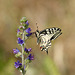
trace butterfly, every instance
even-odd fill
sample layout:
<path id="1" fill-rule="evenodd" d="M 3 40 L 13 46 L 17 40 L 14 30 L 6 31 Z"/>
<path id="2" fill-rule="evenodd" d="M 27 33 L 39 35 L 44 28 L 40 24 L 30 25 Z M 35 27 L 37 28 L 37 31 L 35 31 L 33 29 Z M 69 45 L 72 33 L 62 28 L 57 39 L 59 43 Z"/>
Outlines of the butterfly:
<path id="1" fill-rule="evenodd" d="M 62 34 L 61 29 L 56 27 L 48 28 L 45 29 L 41 31 L 38 30 L 38 25 L 37 27 L 37 31 L 36 29 L 35 35 L 37 39 L 37 44 L 40 44 L 40 47 L 41 51 L 46 51 L 48 55 L 48 48 L 51 47 L 51 42 L 56 39 L 56 38 Z"/>

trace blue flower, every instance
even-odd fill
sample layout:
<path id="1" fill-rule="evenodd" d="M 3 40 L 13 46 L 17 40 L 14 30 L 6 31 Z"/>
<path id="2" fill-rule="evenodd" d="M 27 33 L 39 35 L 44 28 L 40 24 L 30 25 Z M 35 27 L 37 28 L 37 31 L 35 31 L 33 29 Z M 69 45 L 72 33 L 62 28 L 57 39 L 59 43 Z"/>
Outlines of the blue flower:
<path id="1" fill-rule="evenodd" d="M 13 49 L 13 53 L 16 54 L 19 52 L 20 52 L 17 48 L 15 49 Z"/>
<path id="2" fill-rule="evenodd" d="M 18 60 L 17 63 L 16 61 L 14 65 L 16 68 L 20 68 L 22 66 L 22 62 L 21 64 Z"/>
<path id="3" fill-rule="evenodd" d="M 31 50 L 31 48 L 28 49 L 26 48 L 23 50 L 27 53 L 29 53 Z"/>
<path id="4" fill-rule="evenodd" d="M 35 59 L 33 58 L 35 57 L 30 54 L 27 58 L 27 59 L 31 60 Z"/>
<path id="5" fill-rule="evenodd" d="M 29 25 L 28 21 L 26 21 L 25 24 L 28 25 Z"/>
<path id="6" fill-rule="evenodd" d="M 23 43 L 24 45 L 24 41 L 22 40 L 21 39 L 21 38 L 18 38 L 18 44 L 22 45 Z"/>

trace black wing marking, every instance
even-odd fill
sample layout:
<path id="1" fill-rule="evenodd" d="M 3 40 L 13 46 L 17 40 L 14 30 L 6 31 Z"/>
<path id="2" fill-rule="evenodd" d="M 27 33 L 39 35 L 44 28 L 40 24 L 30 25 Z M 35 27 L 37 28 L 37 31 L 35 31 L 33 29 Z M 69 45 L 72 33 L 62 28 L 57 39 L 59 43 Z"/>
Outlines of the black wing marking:
<path id="1" fill-rule="evenodd" d="M 54 40 L 55 39 L 62 34 L 61 30 L 62 29 L 58 28 L 52 27 L 54 28 L 48 28 L 42 31 L 41 30 L 39 34 L 41 35 L 39 36 L 47 35 L 51 35 L 50 40 Z"/>
<path id="2" fill-rule="evenodd" d="M 63 33 L 60 32 L 58 32 L 52 36 L 50 40 L 54 40 Z"/>
<path id="3" fill-rule="evenodd" d="M 62 34 L 61 29 L 59 28 L 54 29 L 56 30 L 54 34 L 50 39 L 50 40 L 54 40 L 59 36 Z"/>
<path id="4" fill-rule="evenodd" d="M 44 48 L 48 55 L 48 48 L 51 47 L 51 43 L 49 39 L 48 41 L 45 48 Z"/>

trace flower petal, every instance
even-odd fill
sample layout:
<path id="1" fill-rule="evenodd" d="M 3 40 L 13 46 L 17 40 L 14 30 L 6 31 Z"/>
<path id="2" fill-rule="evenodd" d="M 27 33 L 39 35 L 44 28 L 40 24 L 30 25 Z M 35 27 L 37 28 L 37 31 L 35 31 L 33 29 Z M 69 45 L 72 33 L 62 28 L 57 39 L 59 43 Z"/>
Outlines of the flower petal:
<path id="1" fill-rule="evenodd" d="M 21 39 L 21 38 L 18 38 L 18 44 L 22 45 L 23 43 L 24 45 L 24 41 L 22 40 Z"/>
<path id="2" fill-rule="evenodd" d="M 27 33 L 30 33 L 31 29 L 32 28 L 29 28 L 25 30 Z"/>
<path id="3" fill-rule="evenodd" d="M 22 62 L 21 64 L 18 60 L 17 63 L 16 61 L 14 65 L 17 69 L 18 68 L 22 66 Z"/>
<path id="4" fill-rule="evenodd" d="M 35 57 L 30 54 L 28 57 L 29 60 L 33 60 L 34 58 Z"/>

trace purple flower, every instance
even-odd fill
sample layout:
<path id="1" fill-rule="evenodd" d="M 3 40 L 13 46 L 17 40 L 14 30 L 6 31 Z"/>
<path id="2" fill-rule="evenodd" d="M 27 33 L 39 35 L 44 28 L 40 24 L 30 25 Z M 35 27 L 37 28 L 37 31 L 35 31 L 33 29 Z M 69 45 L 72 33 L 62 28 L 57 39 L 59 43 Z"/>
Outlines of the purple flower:
<path id="1" fill-rule="evenodd" d="M 18 60 L 17 63 L 16 61 L 14 65 L 16 68 L 20 68 L 22 66 L 22 62 L 21 64 Z"/>
<path id="2" fill-rule="evenodd" d="M 16 54 L 19 52 L 20 52 L 17 48 L 15 49 L 13 49 L 13 53 Z"/>
<path id="3" fill-rule="evenodd" d="M 23 50 L 27 53 L 29 53 L 31 50 L 31 48 L 28 49 L 26 48 Z"/>
<path id="4" fill-rule="evenodd" d="M 27 58 L 30 60 L 33 60 L 34 58 L 35 57 L 30 54 Z"/>
<path id="5" fill-rule="evenodd" d="M 28 25 L 29 25 L 28 21 L 26 21 L 25 24 Z"/>
<path id="6" fill-rule="evenodd" d="M 27 33 L 30 33 L 31 29 L 32 28 L 29 28 L 25 30 Z"/>
<path id="7" fill-rule="evenodd" d="M 25 35 L 28 37 L 33 34 L 31 33 Z"/>
<path id="8" fill-rule="evenodd" d="M 33 33 L 30 33 L 31 29 L 32 28 L 29 28 L 25 30 L 28 34 L 25 35 L 28 37 Z"/>
<path id="9" fill-rule="evenodd" d="M 21 32 L 19 31 L 21 30 L 17 29 L 17 33 Z"/>
<path id="10" fill-rule="evenodd" d="M 18 44 L 22 45 L 23 43 L 24 45 L 24 41 L 22 40 L 21 39 L 21 38 L 18 38 Z"/>

